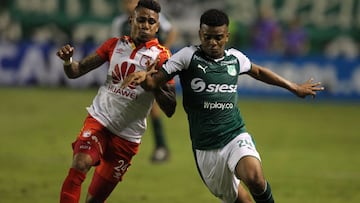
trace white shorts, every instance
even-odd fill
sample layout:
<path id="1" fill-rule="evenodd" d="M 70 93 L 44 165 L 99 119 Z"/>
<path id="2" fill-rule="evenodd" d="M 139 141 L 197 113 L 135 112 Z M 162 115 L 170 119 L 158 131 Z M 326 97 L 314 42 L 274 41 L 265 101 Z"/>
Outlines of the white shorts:
<path id="1" fill-rule="evenodd" d="M 213 150 L 195 150 L 195 158 L 198 169 L 201 176 L 203 180 L 208 188 L 215 196 L 219 198 L 225 203 L 235 203 L 238 193 L 238 185 L 240 184 L 240 180 L 236 177 L 234 171 L 237 164 L 240 159 L 246 156 L 253 156 L 260 160 L 260 156 L 255 147 L 255 145 L 251 135 L 246 132 L 239 135 L 226 145 L 222 148 Z"/>

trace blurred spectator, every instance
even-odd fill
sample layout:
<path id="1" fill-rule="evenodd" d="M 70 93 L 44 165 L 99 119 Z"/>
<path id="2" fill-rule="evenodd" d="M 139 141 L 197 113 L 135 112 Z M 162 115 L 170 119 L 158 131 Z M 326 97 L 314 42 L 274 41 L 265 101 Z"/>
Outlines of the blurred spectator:
<path id="1" fill-rule="evenodd" d="M 17 22 L 11 19 L 10 13 L 5 9 L 1 9 L 0 12 L 0 40 L 3 41 L 11 41 L 13 42 L 20 41 L 22 37 L 22 32 L 21 25 Z"/>
<path id="2" fill-rule="evenodd" d="M 255 52 L 262 53 L 277 53 L 281 52 L 282 48 L 282 33 L 280 25 L 274 17 L 272 9 L 266 6 L 259 7 L 259 13 L 258 18 L 253 26 L 251 35 L 252 39 L 252 48 Z"/>
<path id="3" fill-rule="evenodd" d="M 51 43 L 61 44 L 64 42 L 69 41 L 69 38 L 66 33 L 62 30 L 54 23 L 49 23 L 35 28 L 31 35 L 31 40 L 34 42 L 42 44 Z"/>
<path id="4" fill-rule="evenodd" d="M 305 28 L 302 25 L 300 18 L 297 16 L 288 22 L 286 29 L 284 32 L 284 55 L 287 57 L 291 57 L 302 56 L 306 54 L 308 52 L 309 48 L 309 44 L 308 35 Z"/>
<path id="5" fill-rule="evenodd" d="M 340 36 L 331 41 L 326 47 L 325 50 L 325 55 L 332 58 L 339 57 L 344 57 L 348 59 L 354 59 L 358 57 L 359 55 L 359 48 L 357 45 L 356 41 L 350 37 L 346 35 L 340 35 Z"/>

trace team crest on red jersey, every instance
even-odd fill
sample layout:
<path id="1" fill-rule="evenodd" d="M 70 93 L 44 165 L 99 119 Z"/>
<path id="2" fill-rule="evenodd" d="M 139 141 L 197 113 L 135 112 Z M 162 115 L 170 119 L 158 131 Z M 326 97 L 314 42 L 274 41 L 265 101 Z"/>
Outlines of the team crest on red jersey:
<path id="1" fill-rule="evenodd" d="M 114 69 L 112 72 L 112 82 L 115 84 L 117 84 L 121 82 L 127 76 L 135 71 L 135 65 L 133 64 L 128 65 L 128 63 L 127 62 L 123 62 L 119 68 L 119 64 L 116 64 Z M 134 89 L 136 88 L 134 84 L 133 83 L 128 86 L 130 89 Z"/>
<path id="2" fill-rule="evenodd" d="M 149 56 L 143 55 L 142 57 L 141 55 L 140 64 L 142 67 L 147 67 L 147 63 L 152 62 L 152 58 Z"/>

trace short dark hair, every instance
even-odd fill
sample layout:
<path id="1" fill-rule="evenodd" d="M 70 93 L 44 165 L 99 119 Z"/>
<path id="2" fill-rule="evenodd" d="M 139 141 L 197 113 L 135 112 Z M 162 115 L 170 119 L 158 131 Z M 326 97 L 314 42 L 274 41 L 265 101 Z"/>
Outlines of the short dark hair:
<path id="1" fill-rule="evenodd" d="M 229 18 L 227 14 L 220 10 L 216 9 L 209 9 L 202 14 L 200 20 L 200 26 L 203 24 L 210 26 L 216 26 L 229 25 Z"/>
<path id="2" fill-rule="evenodd" d="M 135 9 L 140 8 L 145 8 L 155 11 L 156 13 L 160 13 L 161 9 L 161 7 L 158 1 L 154 0 L 139 0 L 139 1 Z"/>

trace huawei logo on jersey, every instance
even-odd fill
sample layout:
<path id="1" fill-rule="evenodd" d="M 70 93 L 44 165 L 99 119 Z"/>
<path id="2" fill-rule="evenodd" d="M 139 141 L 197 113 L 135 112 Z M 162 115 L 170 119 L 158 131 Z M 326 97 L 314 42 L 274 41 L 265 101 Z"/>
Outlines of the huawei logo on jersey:
<path id="1" fill-rule="evenodd" d="M 116 64 L 114 69 L 112 72 L 112 81 L 114 84 L 118 84 L 119 83 L 127 76 L 135 71 L 135 65 L 133 64 L 128 65 L 128 64 L 129 63 L 125 62 L 121 64 L 121 67 L 119 67 L 119 64 Z M 134 84 L 130 84 L 128 87 L 131 89 L 135 89 L 136 88 Z"/>

